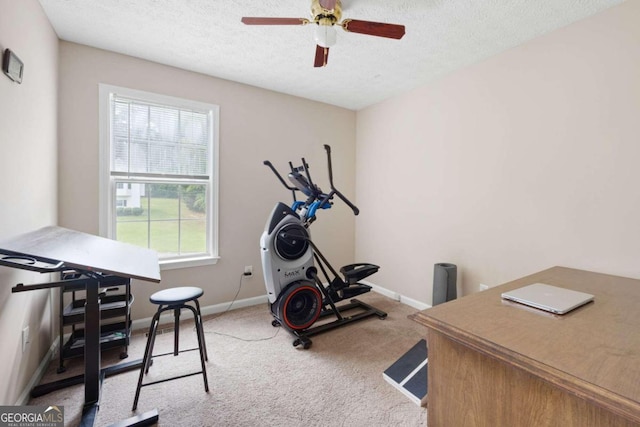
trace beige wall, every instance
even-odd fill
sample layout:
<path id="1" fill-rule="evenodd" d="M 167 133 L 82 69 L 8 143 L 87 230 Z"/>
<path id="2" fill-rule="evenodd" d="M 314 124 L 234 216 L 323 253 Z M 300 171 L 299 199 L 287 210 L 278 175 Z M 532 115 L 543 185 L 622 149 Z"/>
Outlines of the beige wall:
<path id="1" fill-rule="evenodd" d="M 57 110 L 58 40 L 37 1 L 0 0 L 0 51 L 10 48 L 25 64 L 22 84 L 14 83 L 0 72 L 0 181 L 2 185 L 0 192 L 0 240 L 47 225 L 55 224 L 57 220 Z M 0 353 L 0 405 L 12 405 L 16 403 L 39 363 L 46 353 L 52 341 L 51 324 L 52 316 L 49 304 L 49 292 L 45 290 L 12 294 L 10 288 L 18 283 L 39 283 L 49 281 L 48 276 L 0 266 L 0 336 L 3 344 Z M 21 337 L 22 329 L 27 326 L 31 329 L 32 341 L 23 354 Z"/>
<path id="2" fill-rule="evenodd" d="M 66 42 L 60 42 L 60 192 L 60 226 L 98 234 L 98 85 L 102 83 L 126 87 L 220 105 L 220 261 L 214 266 L 162 271 L 162 284 L 136 283 L 134 290 L 137 300 L 133 307 L 133 318 L 150 317 L 155 309 L 148 302 L 148 296 L 158 289 L 179 285 L 196 285 L 206 290 L 201 304 L 207 306 L 231 301 L 236 293 L 245 264 L 254 266 L 254 277 L 244 280 L 238 299 L 265 295 L 260 259 L 259 240 L 268 216 L 277 201 L 290 202 L 291 195 L 262 163 L 266 158 L 285 171 L 290 160 L 297 164 L 303 155 L 311 165 L 313 177 L 321 187 L 327 186 L 326 161 L 323 144 L 329 144 L 333 147 L 335 180 L 346 195 L 354 195 L 355 131 L 355 112 L 223 80 L 93 48 Z M 334 209 L 318 213 L 319 219 L 312 228 L 313 237 L 336 265 L 352 262 L 354 251 L 354 218 L 348 209 L 338 201 Z"/>
<path id="3" fill-rule="evenodd" d="M 98 83 L 105 83 L 202 101 L 220 105 L 220 262 L 213 266 L 164 271 L 161 285 L 135 283 L 134 318 L 149 317 L 153 311 L 146 299 L 156 289 L 189 283 L 205 288 L 204 306 L 231 301 L 235 294 L 244 265 L 254 265 L 255 277 L 244 280 L 240 299 L 265 294 L 260 266 L 259 235 L 275 202 L 290 197 L 261 162 L 268 158 L 281 168 L 304 155 L 311 164 L 315 180 L 326 184 L 323 144 L 333 145 L 335 181 L 347 196 L 356 195 L 361 214 L 356 220 L 340 201 L 313 226 L 314 238 L 338 267 L 354 260 L 379 263 L 382 267 L 372 282 L 417 300 L 430 303 L 433 263 L 444 261 L 459 264 L 464 293 L 475 291 L 480 282 L 492 285 L 556 264 L 640 278 L 640 227 L 636 225 L 640 203 L 636 185 L 640 180 L 637 118 L 640 112 L 640 29 L 640 2 L 629 2 L 470 67 L 440 81 L 356 113 L 334 107 L 70 43 L 58 42 L 37 1 L 0 0 L 0 49 L 13 48 L 26 64 L 25 83 L 17 86 L 0 74 L 0 180 L 12 184 L 3 186 L 0 216 L 0 238 L 54 223 L 89 233 L 98 233 Z M 0 354 L 0 403 L 14 404 L 52 340 L 48 291 L 10 294 L 12 284 L 44 281 L 40 275 L 0 267 L 0 332 L 4 349 Z M 25 358 L 21 351 L 21 329 L 28 324 L 35 338 Z"/>
<path id="4" fill-rule="evenodd" d="M 366 109 L 357 113 L 357 200 L 363 212 L 356 222 L 356 258 L 380 263 L 382 268 L 373 280 L 380 285 L 417 300 L 431 303 L 434 262 L 452 262 L 459 266 L 464 294 L 477 291 L 480 283 L 494 285 L 555 265 L 560 265 L 640 278 L 640 166 L 640 1 L 629 1 L 595 16 L 539 38 L 414 91 Z"/>

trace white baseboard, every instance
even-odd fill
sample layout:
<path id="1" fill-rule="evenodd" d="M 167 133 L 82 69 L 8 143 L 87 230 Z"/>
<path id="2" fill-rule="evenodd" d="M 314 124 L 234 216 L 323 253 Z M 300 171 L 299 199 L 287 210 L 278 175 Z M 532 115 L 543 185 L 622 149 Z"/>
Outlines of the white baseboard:
<path id="1" fill-rule="evenodd" d="M 35 386 L 39 384 L 56 352 L 59 344 L 59 338 L 56 338 L 43 359 L 41 361 L 38 367 L 32 376 L 30 380 L 14 405 L 19 406 L 26 405 L 29 400 L 31 391 Z"/>
<path id="2" fill-rule="evenodd" d="M 387 289 L 370 282 L 362 280 L 361 283 L 371 286 L 373 291 L 381 294 L 396 301 L 398 301 L 406 305 L 410 306 L 419 310 L 424 310 L 432 307 L 427 304 L 422 302 L 405 296 L 393 291 Z"/>
<path id="3" fill-rule="evenodd" d="M 425 310 L 431 308 L 432 306 L 417 300 L 401 295 L 400 300 L 400 302 L 406 305 L 410 306 L 419 310 Z"/>

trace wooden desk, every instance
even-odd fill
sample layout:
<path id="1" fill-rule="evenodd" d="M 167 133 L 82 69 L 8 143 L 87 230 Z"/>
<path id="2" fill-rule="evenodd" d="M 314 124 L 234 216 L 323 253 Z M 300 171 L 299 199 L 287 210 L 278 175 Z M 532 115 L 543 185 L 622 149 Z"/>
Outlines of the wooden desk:
<path id="1" fill-rule="evenodd" d="M 428 372 L 428 427 L 471 426 L 640 426 L 640 280 L 619 277 L 560 267 L 555 267 L 503 285 L 428 309 L 413 316 L 414 320 L 426 326 L 429 353 Z M 541 282 L 594 294 L 595 301 L 562 316 L 555 315 L 501 300 L 501 292 L 537 282 Z"/>
<path id="2" fill-rule="evenodd" d="M 104 377 L 140 367 L 140 361 L 135 361 L 102 370 L 100 358 L 100 305 L 99 290 L 107 281 L 104 275 L 109 274 L 129 279 L 134 278 L 158 283 L 161 279 L 158 258 L 155 251 L 60 227 L 49 226 L 0 242 L 0 265 L 46 273 L 71 269 L 83 274 L 83 278 L 72 281 L 84 286 L 86 293 L 84 320 L 85 326 L 85 352 L 84 357 L 85 371 L 83 375 L 39 386 L 43 394 L 54 390 L 84 382 L 85 400 L 82 423 L 82 427 L 93 425 L 99 406 L 101 382 Z M 11 291 L 16 292 L 63 286 L 70 281 L 62 281 L 33 285 L 17 285 Z M 157 411 L 129 419 L 125 424 L 148 425 L 157 421 L 158 416 Z"/>

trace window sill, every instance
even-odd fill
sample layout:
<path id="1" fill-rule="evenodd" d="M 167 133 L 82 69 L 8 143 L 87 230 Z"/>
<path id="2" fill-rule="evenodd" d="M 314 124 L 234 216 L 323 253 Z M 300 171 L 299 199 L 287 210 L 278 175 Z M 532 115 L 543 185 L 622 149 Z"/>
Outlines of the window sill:
<path id="1" fill-rule="evenodd" d="M 208 265 L 212 265 L 216 264 L 220 257 L 205 256 L 205 257 L 188 258 L 176 260 L 160 260 L 160 267 L 161 271 L 166 270 L 178 269 L 195 267 Z"/>

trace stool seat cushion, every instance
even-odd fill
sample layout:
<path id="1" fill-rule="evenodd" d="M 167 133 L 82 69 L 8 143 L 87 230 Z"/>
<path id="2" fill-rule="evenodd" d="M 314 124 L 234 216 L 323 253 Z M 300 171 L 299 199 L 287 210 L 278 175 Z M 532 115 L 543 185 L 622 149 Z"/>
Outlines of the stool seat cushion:
<path id="1" fill-rule="evenodd" d="M 156 292 L 150 296 L 150 302 L 155 304 L 162 305 L 180 304 L 189 301 L 197 299 L 203 295 L 203 289 L 196 287 L 176 287 L 174 288 L 170 288 Z"/>

